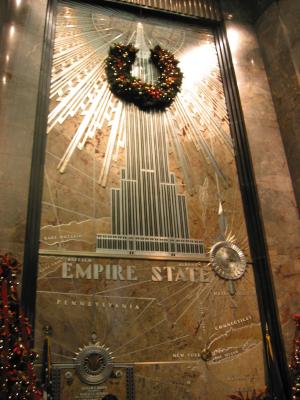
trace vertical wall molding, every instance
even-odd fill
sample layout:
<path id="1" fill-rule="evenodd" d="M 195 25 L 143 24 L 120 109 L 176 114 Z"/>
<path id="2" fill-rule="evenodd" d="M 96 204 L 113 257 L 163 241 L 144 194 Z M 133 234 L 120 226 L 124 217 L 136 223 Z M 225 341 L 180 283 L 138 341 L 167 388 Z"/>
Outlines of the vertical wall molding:
<path id="1" fill-rule="evenodd" d="M 48 0 L 46 14 L 40 73 L 33 140 L 31 171 L 30 179 L 26 229 L 25 234 L 25 242 L 23 268 L 21 301 L 23 309 L 34 328 L 38 265 L 38 254 L 40 230 L 44 170 L 46 143 L 46 135 L 49 100 L 49 94 L 54 37 L 55 29 L 56 6 L 57 0 Z"/>
<path id="2" fill-rule="evenodd" d="M 238 172 L 250 247 L 253 263 L 253 269 L 255 280 L 257 297 L 260 315 L 265 354 L 267 382 L 272 398 L 280 400 L 286 400 L 290 398 L 290 384 L 287 363 L 280 325 L 272 275 L 268 255 L 267 247 L 261 215 L 259 201 L 256 186 L 244 119 L 232 60 L 224 23 L 223 21 L 215 30 L 215 37 L 225 94 L 226 101 L 229 114 L 231 131 L 235 145 L 236 163 Z M 270 337 L 271 349 L 268 341 Z M 274 355 L 272 360 L 270 352 Z"/>

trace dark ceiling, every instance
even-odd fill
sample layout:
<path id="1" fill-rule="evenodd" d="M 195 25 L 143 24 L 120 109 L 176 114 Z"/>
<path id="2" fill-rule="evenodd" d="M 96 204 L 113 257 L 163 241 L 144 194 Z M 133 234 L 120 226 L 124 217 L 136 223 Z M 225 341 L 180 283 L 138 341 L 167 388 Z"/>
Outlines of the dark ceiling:
<path id="1" fill-rule="evenodd" d="M 243 3 L 245 2 L 249 8 L 250 9 L 252 10 L 254 19 L 256 20 L 265 10 L 270 4 L 279 0 L 239 0 Z"/>

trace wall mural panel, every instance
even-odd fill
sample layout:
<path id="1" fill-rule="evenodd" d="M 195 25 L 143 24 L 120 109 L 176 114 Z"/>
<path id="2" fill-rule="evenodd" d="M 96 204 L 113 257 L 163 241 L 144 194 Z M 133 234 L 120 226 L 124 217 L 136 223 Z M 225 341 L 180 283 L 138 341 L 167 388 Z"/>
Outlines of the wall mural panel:
<path id="1" fill-rule="evenodd" d="M 228 119 L 213 33 L 206 28 L 147 17 L 139 17 L 124 11 L 69 2 L 59 2 L 51 84 L 41 232 L 36 325 L 37 347 L 42 348 L 44 325 L 52 325 L 52 359 L 61 376 L 62 399 L 102 399 L 108 392 L 120 399 L 156 399 L 160 398 L 205 399 L 222 399 L 235 392 L 247 393 L 264 387 L 261 332 L 253 275 Z M 131 43 L 139 50 L 131 74 L 150 84 L 157 80 L 158 71 L 149 60 L 150 49 L 158 45 L 175 55 L 183 75 L 182 88 L 172 105 L 164 111 L 143 111 L 133 104 L 124 102 L 112 94 L 106 80 L 105 63 L 110 46 L 117 42 L 127 45 Z"/>

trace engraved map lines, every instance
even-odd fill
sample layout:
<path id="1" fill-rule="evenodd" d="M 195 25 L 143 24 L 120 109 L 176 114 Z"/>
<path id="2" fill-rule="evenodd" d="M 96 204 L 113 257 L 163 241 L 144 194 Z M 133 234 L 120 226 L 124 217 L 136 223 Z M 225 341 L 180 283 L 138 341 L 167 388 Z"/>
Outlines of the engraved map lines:
<path id="1" fill-rule="evenodd" d="M 105 187 L 111 166 L 111 162 L 117 155 L 120 147 L 125 146 L 124 136 L 128 135 L 129 125 L 130 106 L 125 106 L 123 112 L 121 102 L 112 96 L 105 80 L 103 62 L 110 44 L 120 40 L 126 42 L 134 41 L 141 54 L 135 66 L 135 74 L 144 78 L 154 79 L 155 74 L 151 65 L 145 61 L 146 49 L 154 42 L 169 48 L 176 53 L 177 57 L 184 57 L 182 46 L 185 39 L 185 30 L 166 27 L 162 27 L 157 31 L 150 25 L 137 23 L 130 17 L 122 22 L 122 29 L 118 31 L 118 11 L 101 9 L 101 15 L 96 8 L 62 3 L 59 8 L 57 33 L 55 45 L 51 89 L 51 98 L 55 101 L 51 108 L 48 123 L 48 132 L 52 133 L 53 128 L 66 123 L 70 117 L 78 115 L 80 121 L 75 133 L 57 165 L 58 170 L 62 173 L 67 169 L 74 168 L 81 173 L 76 164 L 70 162 L 75 153 L 81 150 L 91 141 L 97 142 L 97 132 L 106 124 L 110 130 L 104 159 L 101 171 L 94 170 L 90 178 L 94 185 L 98 182 Z M 220 140 L 232 153 L 232 144 L 229 134 L 224 129 L 228 129 L 228 120 L 217 63 L 216 53 L 214 47 L 213 38 L 209 32 L 203 31 L 203 38 L 210 60 L 210 65 L 216 65 L 209 71 L 204 71 L 203 76 L 199 78 L 198 92 L 188 83 L 188 74 L 185 74 L 186 83 L 174 106 L 167 111 L 163 123 L 159 123 L 157 116 L 153 116 L 152 127 L 164 126 L 168 135 L 185 179 L 185 184 L 188 191 L 193 191 L 193 184 L 189 175 L 190 166 L 179 138 L 184 135 L 205 158 L 215 171 L 217 178 L 226 183 L 226 179 L 213 154 L 213 140 Z M 77 217 L 94 217 L 58 204 L 52 198 L 50 202 L 57 216 L 59 211 L 73 213 Z M 209 130 L 209 141 L 204 137 L 202 131 Z M 50 206 L 49 202 L 45 201 L 45 206 Z M 71 186 L 67 190 L 75 191 Z M 53 181 L 52 177 L 46 179 Z M 141 128 L 137 125 L 136 130 Z"/>
<path id="2" fill-rule="evenodd" d="M 89 301 L 95 304 L 99 302 L 111 303 L 128 301 L 132 304 L 136 301 L 140 302 L 140 308 L 132 315 L 127 317 L 127 322 L 122 325 L 122 337 L 129 337 L 118 346 L 118 339 L 111 343 L 108 333 L 113 328 L 109 320 L 101 320 L 101 326 L 97 321 L 98 312 L 95 308 L 93 325 L 100 327 L 99 336 L 114 352 L 115 362 L 120 363 L 128 361 L 132 355 L 137 356 L 136 363 L 168 361 L 151 358 L 147 352 L 165 345 L 175 343 L 180 344 L 194 336 L 197 340 L 199 351 L 204 348 L 217 350 L 223 338 L 242 329 L 250 329 L 253 324 L 257 326 L 260 324 L 252 322 L 246 326 L 241 326 L 242 320 L 234 325 L 216 330 L 216 325 L 220 319 L 218 314 L 221 304 L 223 309 L 230 309 L 230 303 L 234 306 L 234 302 L 229 295 L 225 296 L 215 296 L 214 293 L 225 290 L 224 282 L 215 276 L 209 284 L 204 285 L 180 281 L 174 282 L 158 283 L 156 288 L 150 280 L 143 280 L 132 283 L 125 282 L 115 287 L 99 290 L 95 287 L 91 294 L 84 294 L 77 291 L 78 283 L 74 278 L 74 289 L 67 293 L 56 291 L 57 277 L 55 273 L 63 260 L 52 257 L 52 261 L 47 269 L 49 290 L 39 292 L 39 295 L 48 295 L 61 300 L 56 300 L 61 307 L 67 301 L 64 308 L 68 310 L 72 300 L 63 300 L 69 298 L 76 299 L 77 305 L 75 309 L 79 310 L 79 303 L 82 302 L 81 308 L 86 306 Z M 184 332 L 180 327 L 181 335 L 176 331 L 172 332 L 180 322 L 187 314 L 190 321 L 194 321 L 193 327 Z M 135 297 L 133 293 L 135 287 L 143 289 L 147 294 L 147 298 L 141 296 Z M 136 336 L 130 335 L 138 325 L 142 328 Z M 156 334 L 160 331 L 168 332 L 167 339 Z M 253 343 L 245 344 L 245 349 L 253 347 Z M 47 275 L 42 273 L 39 279 L 45 279 Z M 233 314 L 231 318 L 238 321 L 238 317 Z M 145 337 L 150 344 L 143 345 Z M 75 326 L 76 322 L 72 320 L 68 322 Z M 168 359 L 170 363 L 179 361 Z M 249 309 L 254 306 L 251 301 Z M 140 271 L 148 269 L 144 266 Z M 68 357 L 65 352 L 63 357 Z M 115 314 L 112 309 L 110 313 Z M 68 346 L 66 342 L 66 351 Z"/>
<path id="3" fill-rule="evenodd" d="M 43 206 L 52 208 L 54 217 L 53 224 L 58 228 L 59 236 L 51 241 L 43 238 L 43 231 L 51 230 L 51 222 L 42 227 L 41 242 L 51 246 L 59 245 L 63 251 L 69 241 L 81 242 L 85 240 L 70 229 L 73 222 L 77 225 L 94 222 L 100 205 L 97 199 L 97 187 L 105 188 L 109 181 L 112 166 L 128 143 L 129 131 L 134 123 L 138 132 L 141 123 L 148 127 L 147 135 L 153 127 L 158 131 L 163 125 L 165 138 L 168 143 L 184 178 L 178 194 L 182 196 L 182 191 L 192 195 L 197 189 L 190 173 L 191 169 L 189 149 L 190 143 L 206 162 L 218 188 L 220 219 L 224 217 L 222 190 L 228 187 L 227 177 L 215 157 L 214 146 L 221 143 L 227 153 L 233 154 L 232 142 L 228 132 L 228 120 L 213 38 L 210 32 L 203 30 L 200 36 L 212 67 L 210 71 L 200 71 L 197 86 L 188 80 L 192 73 L 186 72 L 183 89 L 175 103 L 163 116 L 152 116 L 152 122 L 140 117 L 138 110 L 132 118 L 133 106 L 124 106 L 110 93 L 105 80 L 103 61 L 107 54 L 109 45 L 118 41 L 133 42 L 143 51 L 143 43 L 150 47 L 157 43 L 175 53 L 184 70 L 184 44 L 187 39 L 184 30 L 171 27 L 154 27 L 146 22 L 141 28 L 132 17 L 122 20 L 116 11 L 96 8 L 62 2 L 59 9 L 52 75 L 51 94 L 52 101 L 48 124 L 48 133 L 61 139 L 63 151 L 59 153 L 49 148 L 47 154 L 49 163 L 45 172 L 47 196 Z M 204 285 L 191 282 L 160 282 L 156 288 L 150 280 L 145 279 L 132 283 L 123 283 L 118 286 L 99 290 L 96 285 L 88 296 L 93 299 L 105 299 L 111 302 L 128 298 L 146 303 L 122 326 L 129 339 L 122 342 L 113 331 L 113 326 L 108 315 L 103 318 L 101 329 L 102 340 L 107 341 L 112 333 L 116 342 L 116 347 L 112 349 L 117 361 L 121 362 L 131 355 L 139 355 L 140 362 L 149 362 L 149 352 L 175 343 L 179 346 L 194 335 L 199 351 L 205 347 L 219 346 L 218 342 L 236 330 L 246 329 L 237 322 L 241 318 L 234 316 L 235 308 L 231 309 L 232 327 L 215 331 L 214 320 L 220 320 L 220 307 L 230 307 L 232 300 L 228 294 L 225 282 L 214 276 L 211 282 Z M 78 290 L 79 285 L 72 279 L 69 294 L 56 290 L 57 279 L 55 272 L 59 270 L 62 259 L 53 257 L 49 263 L 43 262 L 39 280 L 47 278 L 49 287 L 39 293 L 67 297 L 86 297 Z M 153 79 L 155 74 L 144 57 L 139 57 L 135 66 L 135 74 L 144 79 Z M 85 192 L 54 175 L 55 167 L 59 173 L 72 174 L 87 184 Z M 70 192 L 88 206 L 77 209 L 71 204 L 65 203 L 61 204 L 56 195 L 60 189 L 66 198 Z M 228 236 L 233 229 L 235 215 L 233 211 L 220 228 L 220 234 Z M 205 180 L 198 195 L 204 208 L 209 199 L 208 192 L 211 188 Z M 186 332 L 178 333 L 180 325 L 188 313 L 193 325 L 187 327 Z M 92 157 L 92 167 L 88 169 L 76 161 L 80 152 L 87 165 Z M 241 231 L 235 232 L 236 239 L 247 245 L 242 226 Z M 252 280 L 245 276 L 241 288 L 253 285 Z M 63 135 L 64 126 L 75 133 L 71 138 Z M 131 337 L 130 330 L 138 325 L 141 333 Z M 77 319 L 70 318 L 71 329 L 76 333 Z M 104 158 L 100 169 L 99 167 L 97 150 Z M 239 197 L 237 184 L 233 197 L 237 202 Z M 106 140 L 98 132 L 102 130 L 107 132 Z M 150 362 L 177 361 L 152 359 Z M 161 336 L 153 334 L 164 330 L 166 334 Z M 214 292 L 223 292 L 227 295 L 215 296 Z M 148 296 L 133 296 L 140 291 Z M 73 350 L 65 343 L 66 348 L 71 354 Z M 144 338 L 152 344 L 144 346 Z M 204 210 L 201 218 L 207 219 Z M 61 357 L 69 359 L 65 352 Z M 167 329 L 161 328 L 166 323 Z M 153 313 L 154 306 L 158 311 Z M 159 339 L 150 340 L 153 336 Z M 66 219 L 71 222 L 62 223 Z M 96 325 L 96 311 L 94 319 Z"/>

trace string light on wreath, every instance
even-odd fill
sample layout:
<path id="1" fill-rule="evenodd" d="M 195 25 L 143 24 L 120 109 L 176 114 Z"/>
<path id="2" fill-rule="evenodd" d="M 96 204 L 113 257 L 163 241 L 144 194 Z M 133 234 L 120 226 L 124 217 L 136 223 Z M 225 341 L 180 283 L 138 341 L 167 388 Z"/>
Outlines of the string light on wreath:
<path id="1" fill-rule="evenodd" d="M 157 68 L 160 74 L 155 83 L 147 83 L 131 75 L 132 66 L 135 61 L 138 50 L 132 44 L 124 45 L 118 43 L 110 47 L 109 54 L 105 61 L 107 78 L 112 93 L 125 102 L 133 103 L 143 110 L 163 110 L 171 105 L 181 88 L 183 74 L 178 66 L 178 62 L 171 53 L 157 45 L 155 48 L 150 50 L 150 59 Z"/>

